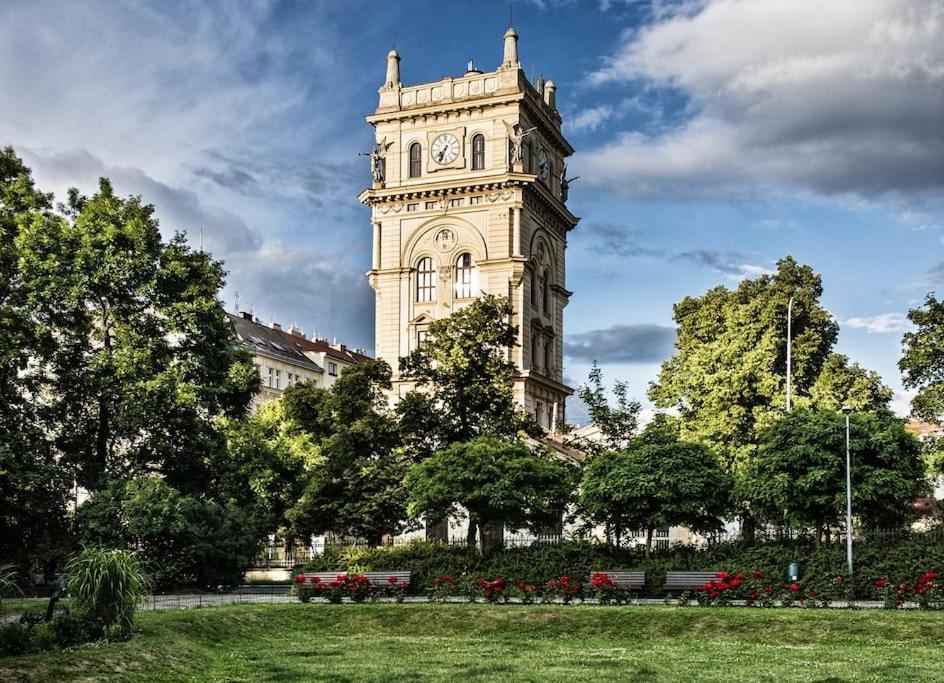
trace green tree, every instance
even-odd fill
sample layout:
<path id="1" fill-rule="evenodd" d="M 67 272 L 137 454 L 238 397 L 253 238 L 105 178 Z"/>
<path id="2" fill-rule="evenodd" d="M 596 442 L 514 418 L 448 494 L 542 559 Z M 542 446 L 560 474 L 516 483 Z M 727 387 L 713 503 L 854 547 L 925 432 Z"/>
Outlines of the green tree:
<path id="1" fill-rule="evenodd" d="M 678 327 L 675 355 L 663 363 L 659 376 L 649 389 L 649 397 L 658 407 L 677 409 L 681 420 L 682 437 L 709 444 L 719 453 L 729 471 L 738 472 L 755 456 L 760 432 L 783 412 L 785 401 L 786 340 L 787 303 L 792 294 L 795 298 L 793 309 L 793 389 L 797 397 L 808 395 L 831 351 L 839 329 L 833 317 L 818 303 L 823 291 L 820 277 L 788 256 L 778 262 L 776 273 L 742 281 L 735 290 L 720 286 L 699 297 L 688 297 L 674 307 L 674 318 Z"/>
<path id="2" fill-rule="evenodd" d="M 419 392 L 402 401 L 399 411 L 405 432 L 430 451 L 450 443 L 466 441 L 482 434 L 513 438 L 521 432 L 537 433 L 536 424 L 520 410 L 514 399 L 513 386 L 516 369 L 510 355 L 516 345 L 517 327 L 511 323 L 512 307 L 506 297 L 483 295 L 473 303 L 430 325 L 426 342 L 400 361 L 400 378 L 414 381 Z"/>
<path id="3" fill-rule="evenodd" d="M 431 457 L 412 466 L 406 478 L 406 487 L 409 497 L 409 515 L 414 518 L 423 515 L 428 519 L 443 519 L 467 512 L 471 525 L 479 530 L 480 547 L 485 550 L 487 532 L 507 527 L 515 529 L 526 527 L 534 529 L 557 521 L 572 494 L 573 476 L 568 467 L 546 454 L 532 452 L 525 444 L 493 436 L 480 436 L 465 442 L 453 443 L 439 450 Z"/>
<path id="4" fill-rule="evenodd" d="M 330 533 L 366 539 L 372 544 L 379 543 L 384 534 L 396 534 L 403 530 L 406 517 L 406 494 L 402 481 L 412 460 L 400 446 L 397 423 L 386 407 L 386 399 L 383 392 L 391 387 L 389 366 L 384 361 L 368 361 L 347 368 L 322 398 L 316 401 L 322 415 L 315 423 L 323 435 L 318 444 L 319 460 L 310 469 L 302 495 L 288 513 L 293 528 L 301 534 Z M 290 401 L 315 395 L 311 390 L 292 394 Z"/>
<path id="5" fill-rule="evenodd" d="M 850 362 L 847 356 L 834 353 L 827 358 L 818 377 L 811 387 L 808 400 L 800 399 L 796 405 L 803 407 L 803 402 L 819 409 L 837 411 L 847 405 L 857 412 L 888 410 L 894 392 L 881 381 L 881 377 L 877 372 L 863 368 L 858 363 Z"/>
<path id="6" fill-rule="evenodd" d="M 43 396 L 48 397 L 48 424 L 65 462 L 74 466 L 80 483 L 93 489 L 111 477 L 129 477 L 156 471 L 185 491 L 203 491 L 212 474 L 214 458 L 223 451 L 223 438 L 214 424 L 214 417 L 243 415 L 259 380 L 247 353 L 233 345 L 233 334 L 217 297 L 225 275 L 221 265 L 205 253 L 192 251 L 179 233 L 168 243 L 162 242 L 153 208 L 138 197 L 119 198 L 106 178 L 101 180 L 98 193 L 89 199 L 72 190 L 58 220 L 34 221 L 20 230 L 16 240 L 24 292 L 38 330 L 42 333 L 36 360 L 45 381 Z"/>
<path id="7" fill-rule="evenodd" d="M 579 387 L 577 393 L 579 399 L 587 406 L 592 423 L 600 429 L 600 437 L 593 439 L 571 439 L 572 443 L 583 451 L 593 454 L 625 448 L 637 430 L 639 413 L 641 408 L 640 403 L 630 398 L 627 382 L 618 381 L 614 383 L 613 392 L 615 399 L 615 406 L 610 405 L 603 382 L 603 371 L 594 363 L 588 377 L 587 383 Z"/>
<path id="8" fill-rule="evenodd" d="M 10 147 L 0 150 L 0 557 L 16 561 L 24 571 L 39 569 L 49 575 L 55 572 L 55 561 L 62 556 L 66 528 L 65 517 L 66 501 L 72 482 L 50 446 L 35 399 L 40 389 L 40 375 L 30 361 L 37 352 L 40 339 L 28 305 L 16 242 L 21 232 L 57 220 L 51 209 L 52 197 L 36 189 L 29 169 Z"/>
<path id="9" fill-rule="evenodd" d="M 646 529 L 646 556 L 650 554 L 654 529 L 665 526 L 684 526 L 697 531 L 709 531 L 722 527 L 721 517 L 728 509 L 730 503 L 731 479 L 706 446 L 680 440 L 672 423 L 660 415 L 640 436 L 632 440 L 626 450 L 604 453 L 594 456 L 584 468 L 579 497 L 580 504 L 593 521 L 607 525 L 618 546 L 623 535 L 639 529 Z"/>
<path id="10" fill-rule="evenodd" d="M 928 294 L 923 306 L 910 310 L 908 314 L 909 320 L 915 325 L 916 329 L 905 334 L 903 338 L 903 355 L 899 362 L 899 367 L 903 375 L 903 385 L 918 392 L 912 402 L 912 411 L 915 416 L 923 420 L 944 425 L 944 300 L 937 299 L 934 294 Z"/>
<path id="11" fill-rule="evenodd" d="M 786 523 L 795 528 L 810 528 L 815 530 L 818 542 L 828 530 L 839 525 L 845 514 L 845 416 L 833 411 L 796 409 L 763 431 L 759 455 L 743 479 L 744 493 L 755 515 L 774 524 Z M 889 526 L 901 523 L 909 515 L 909 504 L 926 491 L 919 442 L 905 431 L 902 421 L 886 411 L 852 414 L 850 418 L 853 514 L 866 525 Z"/>

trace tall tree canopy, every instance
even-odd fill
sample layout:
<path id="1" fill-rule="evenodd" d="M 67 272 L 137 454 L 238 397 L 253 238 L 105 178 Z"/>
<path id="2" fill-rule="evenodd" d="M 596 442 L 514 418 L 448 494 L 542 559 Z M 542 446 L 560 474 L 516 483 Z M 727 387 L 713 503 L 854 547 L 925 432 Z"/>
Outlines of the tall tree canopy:
<path id="1" fill-rule="evenodd" d="M 578 437 L 569 439 L 574 445 L 589 454 L 625 449 L 636 431 L 641 407 L 639 402 L 630 398 L 628 384 L 621 381 L 615 381 L 612 392 L 615 398 L 615 405 L 611 406 L 604 387 L 602 369 L 594 363 L 588 377 L 587 383 L 578 387 L 577 396 L 587 407 L 592 422 L 599 430 L 599 436 L 591 439 Z"/>
<path id="2" fill-rule="evenodd" d="M 595 522 L 605 524 L 618 545 L 623 536 L 641 529 L 647 531 L 646 552 L 650 553 L 654 529 L 665 526 L 684 526 L 697 531 L 712 531 L 722 526 L 721 519 L 730 504 L 731 478 L 706 446 L 680 440 L 677 426 L 664 415 L 659 415 L 639 436 L 632 439 L 624 450 L 607 452 L 595 455 L 584 468 L 579 497 L 580 506 Z"/>
<path id="3" fill-rule="evenodd" d="M 818 539 L 828 528 L 838 526 L 845 513 L 845 416 L 834 411 L 797 409 L 774 423 L 762 433 L 758 455 L 741 482 L 753 513 L 758 517 L 772 523 L 816 530 Z M 887 411 L 869 413 L 855 413 L 850 416 L 850 445 L 853 506 L 854 515 L 868 525 L 889 526 L 899 524 L 909 515 L 909 504 L 927 490 L 919 442 L 905 431 L 902 421 Z"/>
<path id="4" fill-rule="evenodd" d="M 537 425 L 520 410 L 514 399 L 513 384 L 516 368 L 509 355 L 516 344 L 517 327 L 511 323 L 512 307 L 506 297 L 483 295 L 471 304 L 430 325 L 426 342 L 408 356 L 400 359 L 401 378 L 413 380 L 418 390 L 407 395 L 398 406 L 407 444 L 425 456 L 441 446 L 451 443 L 465 441 L 481 435 L 495 435 L 511 439 L 521 432 L 538 433 Z"/>
<path id="5" fill-rule="evenodd" d="M 854 362 L 850 362 L 847 356 L 832 352 L 825 362 L 818 377 L 810 388 L 808 400 L 801 396 L 796 405 L 838 411 L 845 405 L 857 412 L 864 412 L 889 409 L 893 394 L 893 390 L 883 383 L 880 376 L 876 371 L 867 369 Z"/>
<path id="6" fill-rule="evenodd" d="M 66 500 L 72 481 L 67 471 L 58 460 L 48 441 L 35 398 L 40 387 L 36 373 L 30 371 L 29 360 L 37 351 L 38 333 L 28 306 L 16 243 L 19 232 L 59 220 L 52 211 L 52 198 L 35 187 L 29 168 L 27 168 L 10 147 L 0 150 L 0 557 L 23 564 L 42 563 L 54 559 L 65 532 Z M 30 569 L 51 569 L 51 567 L 37 566 Z"/>
<path id="7" fill-rule="evenodd" d="M 191 250 L 179 233 L 168 243 L 162 242 L 153 208 L 137 197 L 119 198 L 106 178 L 101 180 L 98 193 L 87 199 L 73 190 L 59 220 L 34 221 L 20 230 L 16 241 L 24 290 L 41 338 L 36 359 L 49 403 L 49 422 L 59 450 L 76 471 L 79 483 L 94 489 L 109 477 L 158 472 L 181 489 L 201 491 L 212 474 L 212 462 L 224 443 L 212 420 L 217 416 L 243 414 L 259 380 L 247 353 L 234 347 L 232 332 L 217 295 L 223 284 L 224 269 L 206 253 Z"/>
<path id="8" fill-rule="evenodd" d="M 757 448 L 759 432 L 784 410 L 785 399 L 787 312 L 788 299 L 793 295 L 793 392 L 798 396 L 808 395 L 831 351 L 839 330 L 835 320 L 819 302 L 822 292 L 821 278 L 810 269 L 787 257 L 778 261 L 776 273 L 745 280 L 734 290 L 719 286 L 698 297 L 687 297 L 673 308 L 678 329 L 675 355 L 664 362 L 657 380 L 650 387 L 649 396 L 658 407 L 678 409 L 684 438 L 711 443 L 731 471 L 737 471 L 752 458 Z"/>
<path id="9" fill-rule="evenodd" d="M 409 499 L 409 512 L 412 517 L 423 515 L 432 519 L 444 519 L 467 511 L 472 529 L 479 527 L 480 547 L 485 548 L 487 531 L 508 527 L 536 529 L 558 521 L 571 495 L 573 480 L 571 471 L 561 462 L 542 452 L 534 453 L 525 444 L 492 436 L 480 436 L 465 442 L 454 443 L 438 451 L 431 457 L 412 466 L 405 481 Z"/>
<path id="10" fill-rule="evenodd" d="M 347 368 L 326 392 L 302 383 L 286 391 L 283 402 L 286 414 L 300 416 L 300 426 L 318 440 L 319 459 L 307 474 L 307 481 L 301 496 L 288 513 L 291 524 L 300 534 L 333 533 L 343 536 L 362 538 L 376 544 L 384 534 L 396 534 L 403 530 L 406 517 L 406 495 L 403 480 L 412 459 L 406 451 L 399 447 L 400 437 L 396 422 L 387 408 L 383 391 L 390 388 L 391 370 L 385 362 L 377 360 L 360 363 Z M 303 413 L 303 406 L 319 411 L 316 415 Z"/>
<path id="11" fill-rule="evenodd" d="M 917 390 L 917 394 L 912 402 L 912 411 L 915 416 L 921 419 L 944 425 L 944 300 L 939 299 L 933 294 L 928 294 L 923 306 L 910 310 L 907 317 L 916 326 L 915 330 L 906 333 L 903 338 L 903 355 L 898 364 L 903 375 L 903 383 L 906 388 Z"/>

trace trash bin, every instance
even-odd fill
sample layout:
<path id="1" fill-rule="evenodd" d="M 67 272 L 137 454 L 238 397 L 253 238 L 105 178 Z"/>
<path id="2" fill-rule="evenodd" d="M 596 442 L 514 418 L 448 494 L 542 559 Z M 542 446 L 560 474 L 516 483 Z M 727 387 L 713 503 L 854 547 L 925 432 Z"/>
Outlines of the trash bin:
<path id="1" fill-rule="evenodd" d="M 798 581 L 800 577 L 800 564 L 797 560 L 789 564 L 787 574 L 787 581 Z"/>

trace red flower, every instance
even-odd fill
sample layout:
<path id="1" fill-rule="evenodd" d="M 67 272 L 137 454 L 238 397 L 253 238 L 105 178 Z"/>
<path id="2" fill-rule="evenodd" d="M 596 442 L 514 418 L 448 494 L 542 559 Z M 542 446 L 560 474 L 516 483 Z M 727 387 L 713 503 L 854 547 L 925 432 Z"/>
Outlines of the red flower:
<path id="1" fill-rule="evenodd" d="M 305 576 L 302 574 L 297 574 L 295 578 L 295 582 L 298 584 L 302 584 L 305 580 Z"/>
<path id="2" fill-rule="evenodd" d="M 730 586 L 731 588 L 735 588 L 739 587 L 742 581 L 741 577 L 737 576 L 731 581 Z"/>
<path id="3" fill-rule="evenodd" d="M 321 579 L 317 576 L 312 576 L 310 582 L 311 580 L 311 583 L 316 585 L 321 583 Z"/>
<path id="4" fill-rule="evenodd" d="M 438 577 L 434 578 L 433 582 L 435 586 L 438 586 L 442 583 L 442 579 Z"/>
<path id="5" fill-rule="evenodd" d="M 887 579 L 881 578 L 883 579 L 877 579 L 873 581 L 874 585 L 878 587 L 883 588 L 887 586 Z"/>
<path id="6" fill-rule="evenodd" d="M 396 584 L 400 581 L 399 580 L 396 576 L 391 576 L 386 580 L 391 584 Z"/>
<path id="7" fill-rule="evenodd" d="M 752 577 L 756 579 L 764 578 L 763 577 L 763 572 L 757 569 L 756 568 L 752 573 Z"/>
<path id="8" fill-rule="evenodd" d="M 716 578 L 722 579 L 723 580 L 727 580 L 731 578 L 731 574 L 728 572 L 724 571 L 716 574 Z"/>
<path id="9" fill-rule="evenodd" d="M 774 590 L 772 586 L 766 586 L 764 589 L 767 594 L 769 595 L 774 593 Z"/>
<path id="10" fill-rule="evenodd" d="M 757 592 L 756 591 L 752 591 L 750 595 L 750 597 L 751 601 L 755 601 L 758 600 L 759 596 Z"/>
<path id="11" fill-rule="evenodd" d="M 799 591 L 800 591 L 800 585 L 795 582 L 794 582 L 789 585 L 789 589 L 790 591 L 795 593 Z"/>
<path id="12" fill-rule="evenodd" d="M 716 590 L 712 590 L 709 595 L 711 599 L 715 599 L 720 596 L 720 592 Z"/>

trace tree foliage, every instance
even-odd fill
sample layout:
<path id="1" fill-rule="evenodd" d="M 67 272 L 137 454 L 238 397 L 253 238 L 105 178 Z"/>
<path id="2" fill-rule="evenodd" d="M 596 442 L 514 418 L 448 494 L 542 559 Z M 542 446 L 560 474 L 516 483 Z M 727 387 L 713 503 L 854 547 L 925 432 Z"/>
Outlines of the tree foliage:
<path id="1" fill-rule="evenodd" d="M 611 406 L 604 387 L 602 370 L 595 362 L 588 376 L 587 383 L 578 387 L 577 397 L 587 406 L 592 423 L 598 427 L 600 433 L 599 438 L 590 439 L 584 438 L 572 438 L 571 442 L 585 452 L 593 454 L 625 448 L 637 430 L 639 413 L 641 408 L 640 403 L 630 398 L 628 384 L 621 381 L 615 381 L 612 392 L 615 397 L 615 405 Z"/>
<path id="2" fill-rule="evenodd" d="M 557 522 L 571 495 L 573 477 L 568 467 L 544 453 L 533 453 L 526 445 L 494 436 L 483 436 L 464 442 L 454 443 L 438 451 L 431 457 L 412 466 L 406 478 L 406 486 L 409 497 L 409 515 L 413 517 L 424 515 L 429 519 L 443 519 L 467 512 L 471 522 L 479 528 L 480 544 L 485 547 L 487 531 L 508 527 L 514 529 L 526 527 L 536 530 L 545 525 Z"/>
<path id="3" fill-rule="evenodd" d="M 944 425 L 944 300 L 939 299 L 933 294 L 928 294 L 923 305 L 908 312 L 908 318 L 916 326 L 915 330 L 907 332 L 903 338 L 903 355 L 899 362 L 899 367 L 903 375 L 903 385 L 918 392 L 912 402 L 912 413 L 920 419 Z"/>
<path id="4" fill-rule="evenodd" d="M 810 269 L 787 257 L 778 262 L 776 273 L 745 280 L 734 290 L 719 285 L 700 297 L 687 297 L 673 308 L 677 329 L 676 354 L 663 363 L 659 376 L 649 389 L 650 398 L 658 407 L 678 409 L 684 438 L 712 444 L 731 471 L 737 471 L 750 461 L 757 449 L 759 433 L 783 411 L 785 399 L 787 303 L 792 294 L 795 298 L 793 309 L 793 390 L 796 396 L 808 396 L 836 340 L 839 326 L 819 301 L 822 294 L 821 278 Z"/>
<path id="5" fill-rule="evenodd" d="M 893 391 L 883 383 L 879 374 L 875 371 L 866 369 L 854 362 L 850 362 L 846 355 L 832 353 L 826 360 L 818 377 L 811 387 L 808 399 L 802 397 L 796 404 L 802 408 L 804 403 L 815 408 L 836 411 L 846 405 L 856 412 L 864 412 L 889 409 L 890 403 L 893 397 Z"/>
<path id="6" fill-rule="evenodd" d="M 647 555 L 651 548 L 652 534 L 657 527 L 684 526 L 698 531 L 715 530 L 721 526 L 721 516 L 727 511 L 730 501 L 731 479 L 708 448 L 703 445 L 681 440 L 676 427 L 663 416 L 658 416 L 641 435 L 631 440 L 626 450 L 606 452 L 593 456 L 584 468 L 579 497 L 580 504 L 593 521 L 606 525 L 618 544 L 624 535 L 642 529 L 647 531 Z"/>
<path id="7" fill-rule="evenodd" d="M 64 461 L 75 467 L 79 483 L 94 489 L 108 478 L 158 471 L 183 490 L 203 490 L 211 473 L 214 454 L 220 452 L 223 439 L 212 423 L 215 416 L 243 414 L 259 380 L 246 353 L 237 349 L 217 295 L 223 284 L 224 270 L 205 253 L 191 250 L 180 233 L 164 244 L 152 208 L 137 197 L 119 198 L 106 178 L 101 180 L 98 193 L 88 199 L 72 190 L 58 220 L 35 221 L 21 230 L 16 239 L 26 300 L 41 334 L 36 361 L 48 402 L 49 424 Z"/>
<path id="8" fill-rule="evenodd" d="M 763 432 L 758 456 L 744 479 L 745 495 L 755 515 L 772 523 L 816 530 L 818 534 L 839 524 L 845 518 L 845 416 L 834 411 L 797 409 L 780 419 Z M 855 413 L 850 416 L 853 512 L 865 525 L 888 526 L 899 524 L 909 516 L 909 504 L 926 491 L 919 442 L 905 431 L 902 421 L 886 411 L 867 413 Z"/>
<path id="9" fill-rule="evenodd" d="M 513 386 L 516 368 L 510 357 L 517 341 L 517 327 L 511 323 L 512 307 L 506 297 L 483 295 L 471 304 L 454 312 L 450 317 L 435 321 L 429 326 L 427 342 L 400 360 L 400 377 L 415 382 L 418 391 L 401 400 L 398 410 L 408 443 L 425 456 L 444 445 L 486 435 L 514 438 L 520 432 L 538 433 L 537 425 L 519 409 L 514 399 Z"/>
<path id="10" fill-rule="evenodd" d="M 310 406 L 319 411 L 317 415 L 302 414 L 297 426 L 318 439 L 319 461 L 307 472 L 307 481 L 301 496 L 287 514 L 293 528 L 302 534 L 331 533 L 347 537 L 364 538 L 376 544 L 384 534 L 396 534 L 404 528 L 406 497 L 402 482 L 412 458 L 399 446 L 399 434 L 396 422 L 387 408 L 383 391 L 390 388 L 390 367 L 383 361 L 369 361 L 348 367 L 324 394 L 305 386 L 285 395 L 285 413 L 299 416 L 301 406 Z"/>

